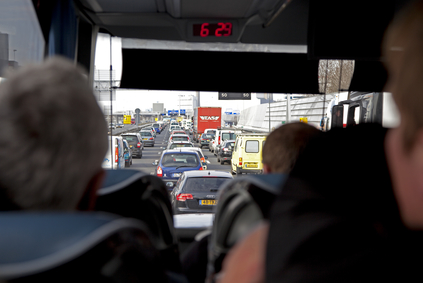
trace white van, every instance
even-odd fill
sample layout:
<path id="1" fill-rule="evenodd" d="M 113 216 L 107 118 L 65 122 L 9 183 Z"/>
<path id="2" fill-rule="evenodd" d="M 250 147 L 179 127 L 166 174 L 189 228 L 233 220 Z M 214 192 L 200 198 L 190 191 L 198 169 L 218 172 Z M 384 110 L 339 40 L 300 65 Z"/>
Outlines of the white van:
<path id="1" fill-rule="evenodd" d="M 109 143 L 109 147 L 103 162 L 102 167 L 108 169 L 123 169 L 125 166 L 124 150 L 123 141 L 122 137 L 118 136 L 109 136 L 108 143 Z M 113 150 L 110 149 L 111 145 Z"/>

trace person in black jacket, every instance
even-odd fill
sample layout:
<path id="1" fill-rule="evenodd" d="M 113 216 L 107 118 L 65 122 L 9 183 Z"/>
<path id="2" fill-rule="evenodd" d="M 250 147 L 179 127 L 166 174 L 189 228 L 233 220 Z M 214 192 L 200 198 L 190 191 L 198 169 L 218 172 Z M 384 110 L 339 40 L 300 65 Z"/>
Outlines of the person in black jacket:
<path id="1" fill-rule="evenodd" d="M 414 2 L 398 16 L 388 29 L 384 40 L 383 49 L 389 76 L 386 91 L 392 92 L 401 115 L 401 125 L 397 128 L 389 130 L 373 124 L 362 124 L 346 129 L 334 129 L 313 139 L 300 156 L 272 209 L 269 226 L 261 226 L 243 241 L 248 243 L 239 253 L 237 264 L 241 266 L 246 263 L 244 270 L 237 271 L 248 273 L 241 282 L 388 282 L 422 281 L 421 267 L 423 215 L 423 106 L 423 0 Z M 237 268 L 227 268 L 226 279 Z M 260 270 L 264 260 L 265 271 Z"/>
<path id="2" fill-rule="evenodd" d="M 335 129 L 323 134 L 310 144 L 299 159 L 272 210 L 266 250 L 266 282 L 392 282 L 422 281 L 421 266 L 423 215 L 423 102 L 423 0 L 413 3 L 391 24 L 385 36 L 383 47 L 389 78 L 385 89 L 392 93 L 401 115 L 401 124 L 395 129 L 387 130 L 378 125 L 359 125 L 346 129 Z"/>

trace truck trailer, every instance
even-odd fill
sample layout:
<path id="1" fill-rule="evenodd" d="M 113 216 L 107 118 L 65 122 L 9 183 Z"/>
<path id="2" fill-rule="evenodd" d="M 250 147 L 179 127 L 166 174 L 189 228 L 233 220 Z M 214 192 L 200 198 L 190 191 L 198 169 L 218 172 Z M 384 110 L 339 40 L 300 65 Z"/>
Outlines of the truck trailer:
<path id="1" fill-rule="evenodd" d="M 221 127 L 221 107 L 198 107 L 194 109 L 193 128 L 193 137 L 194 141 L 198 142 L 205 129 L 216 129 Z"/>

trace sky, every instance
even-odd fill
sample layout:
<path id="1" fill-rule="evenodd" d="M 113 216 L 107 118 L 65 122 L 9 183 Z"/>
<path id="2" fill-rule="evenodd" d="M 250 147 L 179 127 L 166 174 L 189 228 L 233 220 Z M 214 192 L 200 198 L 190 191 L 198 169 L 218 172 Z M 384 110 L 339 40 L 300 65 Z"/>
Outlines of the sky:
<path id="1" fill-rule="evenodd" d="M 116 93 L 116 101 L 112 102 L 114 111 L 120 111 L 133 110 L 140 107 L 141 111 L 152 108 L 152 103 L 164 103 L 164 107 L 168 110 L 173 109 L 179 109 L 178 94 L 189 94 L 196 95 L 196 92 L 178 91 L 137 90 L 118 89 Z M 241 111 L 249 107 L 260 104 L 260 101 L 253 92 L 251 100 L 235 100 L 231 101 L 225 100 L 218 100 L 218 92 L 200 92 L 200 100 L 201 106 L 208 107 L 222 107 L 223 112 L 229 109 Z M 110 64 L 110 36 L 106 34 L 99 34 L 97 39 L 95 63 L 96 70 L 109 70 Z M 112 40 L 112 67 L 115 71 L 117 77 L 120 77 L 122 70 L 121 39 L 113 37 Z"/>

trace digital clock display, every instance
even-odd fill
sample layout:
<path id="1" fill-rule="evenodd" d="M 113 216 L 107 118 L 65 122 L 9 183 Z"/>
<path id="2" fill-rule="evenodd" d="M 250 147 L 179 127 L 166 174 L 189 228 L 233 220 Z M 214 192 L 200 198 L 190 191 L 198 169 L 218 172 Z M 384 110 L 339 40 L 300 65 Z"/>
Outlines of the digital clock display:
<path id="1" fill-rule="evenodd" d="M 232 34 L 232 23 L 228 22 L 221 22 L 217 23 L 211 23 L 193 24 L 193 36 L 208 37 L 224 37 L 231 36 Z"/>

